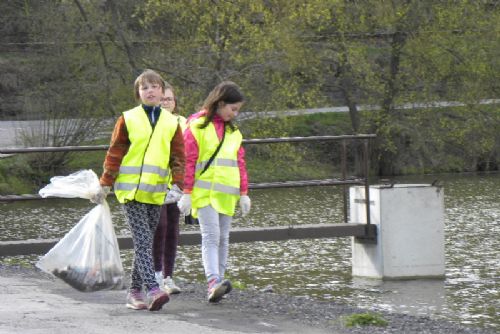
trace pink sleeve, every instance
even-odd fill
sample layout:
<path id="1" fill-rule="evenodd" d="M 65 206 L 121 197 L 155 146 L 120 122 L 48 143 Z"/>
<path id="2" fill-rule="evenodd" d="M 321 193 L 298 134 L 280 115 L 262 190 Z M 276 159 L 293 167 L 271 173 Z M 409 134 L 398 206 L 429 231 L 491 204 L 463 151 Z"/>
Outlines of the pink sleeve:
<path id="1" fill-rule="evenodd" d="M 184 193 L 191 193 L 194 186 L 195 176 L 195 171 L 197 159 L 198 159 L 199 151 L 197 143 L 189 127 L 184 132 L 185 163 L 184 191 Z"/>
<path id="2" fill-rule="evenodd" d="M 246 166 L 245 155 L 245 151 L 243 147 L 244 146 L 240 146 L 238 153 L 237 160 L 238 158 L 238 165 L 240 173 L 240 194 L 243 195 L 247 195 L 248 193 L 248 176 Z"/>

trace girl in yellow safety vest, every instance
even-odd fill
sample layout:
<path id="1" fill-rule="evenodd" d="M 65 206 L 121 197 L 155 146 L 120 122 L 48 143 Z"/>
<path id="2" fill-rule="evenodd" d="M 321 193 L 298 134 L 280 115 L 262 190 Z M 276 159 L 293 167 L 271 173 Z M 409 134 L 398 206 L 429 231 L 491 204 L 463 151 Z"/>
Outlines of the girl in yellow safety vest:
<path id="1" fill-rule="evenodd" d="M 216 86 L 209 94 L 204 103 L 201 111 L 191 116 L 188 120 L 188 127 L 184 133 L 186 164 L 183 195 L 178 203 L 180 211 L 185 215 L 192 211 L 192 215 L 198 218 L 202 237 L 202 258 L 208 285 L 208 302 L 219 302 L 232 288 L 230 281 L 224 278 L 228 254 L 230 225 L 235 211 L 235 207 L 238 200 L 243 215 L 249 214 L 251 202 L 248 196 L 248 180 L 241 133 L 231 120 L 236 117 L 244 102 L 244 96 L 238 86 L 234 82 L 226 81 Z"/>
<path id="2" fill-rule="evenodd" d="M 109 192 L 111 186 L 114 185 L 114 192 L 118 201 L 122 204 L 131 233 L 134 246 L 134 256 L 130 287 L 127 296 L 126 307 L 138 310 L 147 309 L 157 312 L 169 299 L 169 295 L 161 289 L 155 278 L 152 250 L 153 236 L 159 221 L 161 204 L 168 201 L 177 201 L 182 195 L 185 161 L 182 131 L 175 116 L 160 107 L 160 100 L 163 96 L 165 87 L 163 78 L 153 70 L 145 70 L 134 82 L 135 97 L 142 103 L 131 110 L 123 112 L 116 122 L 104 163 L 104 170 L 100 179 L 101 190 L 92 201 L 101 202 Z M 169 191 L 169 180 L 172 180 L 172 186 Z"/>

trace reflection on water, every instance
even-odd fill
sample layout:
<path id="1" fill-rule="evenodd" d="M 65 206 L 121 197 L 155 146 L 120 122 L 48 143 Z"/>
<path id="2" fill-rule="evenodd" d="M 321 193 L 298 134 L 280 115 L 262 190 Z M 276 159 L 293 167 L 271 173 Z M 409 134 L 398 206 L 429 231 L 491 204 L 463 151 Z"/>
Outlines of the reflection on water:
<path id="1" fill-rule="evenodd" d="M 352 285 L 353 289 L 365 290 L 364 294 L 358 296 L 358 305 L 366 307 L 370 307 L 374 301 L 373 296 L 376 296 L 377 307 L 396 312 L 431 316 L 435 314 L 444 312 L 446 305 L 446 298 L 445 281 L 440 279 L 427 279 L 396 281 L 386 281 L 357 278 L 353 278 Z"/>
<path id="2" fill-rule="evenodd" d="M 408 177 L 399 179 L 398 183 L 429 183 L 438 177 L 445 187 L 445 226 L 446 276 L 445 280 L 429 280 L 387 281 L 355 278 L 351 276 L 351 247 L 349 238 L 263 242 L 231 244 L 228 275 L 234 280 L 244 283 L 247 287 L 259 289 L 272 285 L 276 292 L 307 296 L 328 300 L 335 300 L 375 310 L 380 309 L 442 318 L 477 326 L 499 329 L 499 277 L 500 259 L 497 239 L 500 232 L 500 174 L 491 175 Z M 340 188 L 332 187 L 312 187 L 310 188 L 256 190 L 251 193 L 253 202 L 252 213 L 248 218 L 236 217 L 233 226 L 240 227 L 342 222 L 342 198 Z M 86 213 L 91 209 L 92 204 L 82 200 L 51 200 L 0 204 L 0 238 L 4 240 L 61 237 Z M 180 247 L 176 267 L 176 275 L 178 279 L 203 281 L 200 248 L 195 246 Z M 129 234 L 120 207 L 114 200 L 109 200 L 117 234 Z M 0 258 L 0 263 L 34 263 L 39 256 Z M 122 250 L 122 256 L 125 268 L 129 273 L 132 260 L 132 250 Z M 198 227 L 182 225 L 182 230 L 192 230 Z"/>

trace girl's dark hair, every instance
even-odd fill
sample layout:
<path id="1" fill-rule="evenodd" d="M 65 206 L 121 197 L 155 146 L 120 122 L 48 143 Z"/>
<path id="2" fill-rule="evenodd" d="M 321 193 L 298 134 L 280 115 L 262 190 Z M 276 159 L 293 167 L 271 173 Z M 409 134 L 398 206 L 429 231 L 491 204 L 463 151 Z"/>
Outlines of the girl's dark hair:
<path id="1" fill-rule="evenodd" d="M 205 100 L 203 104 L 203 109 L 207 109 L 207 114 L 205 122 L 200 125 L 199 128 L 205 128 L 213 119 L 215 115 L 220 102 L 227 104 L 232 104 L 246 101 L 245 98 L 241 91 L 240 87 L 231 81 L 223 81 L 216 86 L 209 94 Z M 231 122 L 227 122 L 232 131 L 236 128 Z"/>

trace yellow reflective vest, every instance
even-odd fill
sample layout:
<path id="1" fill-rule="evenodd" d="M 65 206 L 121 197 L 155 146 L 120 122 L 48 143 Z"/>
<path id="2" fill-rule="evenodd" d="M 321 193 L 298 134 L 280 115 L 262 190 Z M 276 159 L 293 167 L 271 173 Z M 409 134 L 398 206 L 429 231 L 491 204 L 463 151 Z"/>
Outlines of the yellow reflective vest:
<path id="1" fill-rule="evenodd" d="M 197 218 L 197 209 L 210 205 L 218 212 L 226 215 L 233 216 L 235 211 L 235 207 L 240 195 L 240 175 L 237 158 L 238 152 L 242 142 L 242 133 L 238 130 L 232 131 L 230 128 L 226 127 L 225 139 L 217 155 L 207 170 L 201 175 L 200 175 L 206 164 L 216 149 L 220 142 L 218 138 L 214 124 L 211 122 L 205 129 L 200 129 L 198 126 L 204 122 L 205 118 L 204 116 L 190 122 L 189 127 L 198 145 L 199 153 L 196 167 L 194 188 L 191 195 L 192 199 L 192 215 Z"/>
<path id="2" fill-rule="evenodd" d="M 159 118 L 153 130 L 147 115 L 141 105 L 123 113 L 124 118 L 131 144 L 121 163 L 118 176 L 114 185 L 114 191 L 119 203 L 125 203 L 134 200 L 143 203 L 162 205 L 168 188 L 170 150 L 170 144 L 178 125 L 177 118 L 165 110 L 161 111 Z"/>

